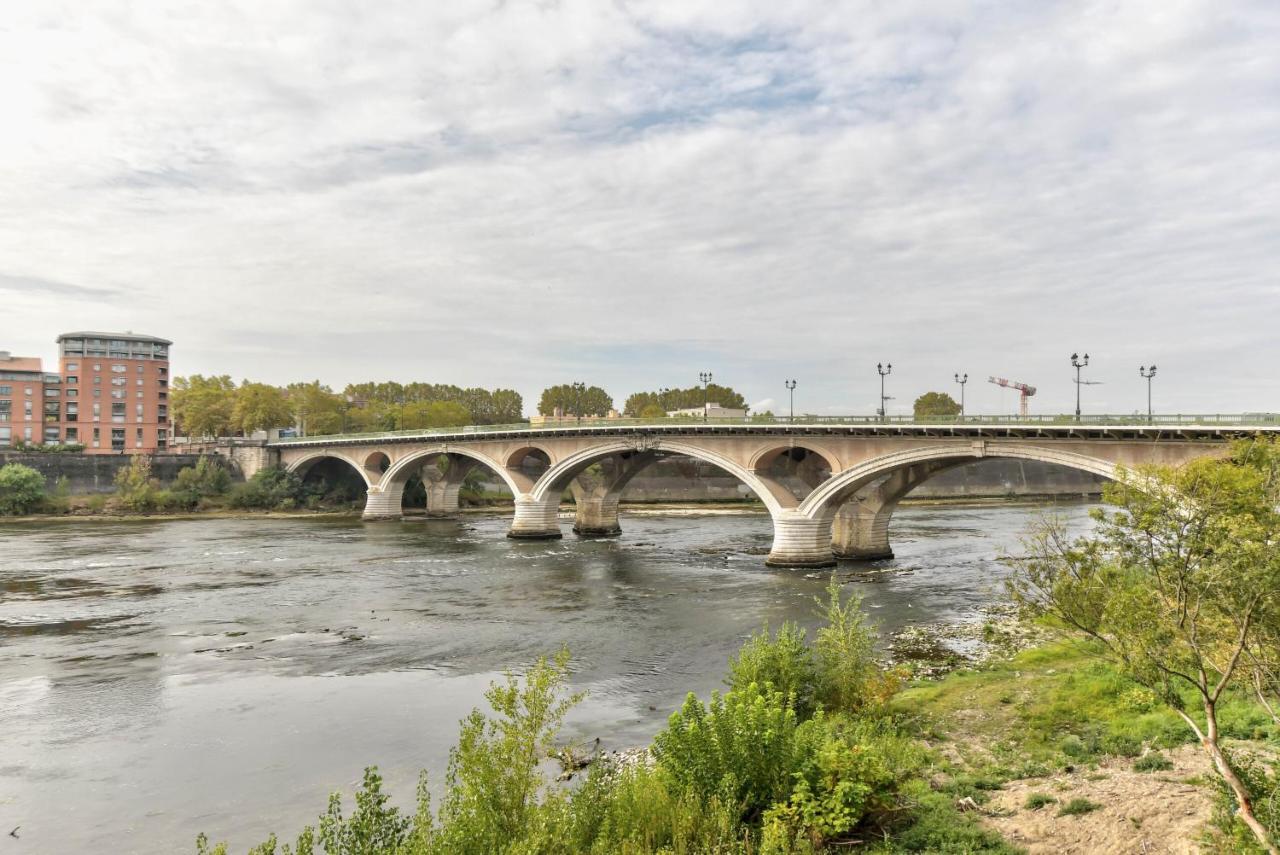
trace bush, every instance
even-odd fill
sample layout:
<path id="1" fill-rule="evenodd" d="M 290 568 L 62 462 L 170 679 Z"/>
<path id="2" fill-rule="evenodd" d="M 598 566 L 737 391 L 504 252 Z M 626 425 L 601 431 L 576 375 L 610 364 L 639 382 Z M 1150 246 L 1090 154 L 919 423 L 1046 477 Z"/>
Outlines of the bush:
<path id="1" fill-rule="evenodd" d="M 0 467 L 0 515 L 20 515 L 29 513 L 41 506 L 45 499 L 45 479 L 36 469 L 17 463 L 11 463 Z"/>
<path id="2" fill-rule="evenodd" d="M 232 507 L 252 509 L 277 509 L 288 502 L 291 507 L 297 504 L 303 493 L 301 482 L 297 475 L 279 468 L 267 468 L 257 471 L 250 480 L 243 484 L 238 485 L 231 491 L 229 502 Z"/>
<path id="3" fill-rule="evenodd" d="M 116 496 L 121 505 L 130 510 L 137 511 L 149 511 L 158 506 L 157 500 L 158 486 L 151 476 L 151 458 L 143 455 L 134 455 L 131 460 L 129 466 L 117 471 L 114 480 L 116 488 Z"/>
<path id="4" fill-rule="evenodd" d="M 814 648 L 817 670 L 817 698 L 825 709 L 846 712 L 879 710 L 901 686 L 901 674 L 882 670 L 875 659 L 876 629 L 867 619 L 860 596 L 854 594 L 842 603 L 840 587 L 833 574 L 829 587 L 827 601 L 817 601 L 826 624 L 817 630 Z"/>
<path id="5" fill-rule="evenodd" d="M 767 686 L 793 699 L 793 705 L 800 718 L 807 718 L 814 710 L 817 676 L 811 651 L 805 642 L 805 630 L 789 620 L 771 637 L 767 623 L 759 633 L 751 636 L 729 663 L 729 674 L 726 682 L 731 691 L 744 691 L 749 685 Z"/>
<path id="6" fill-rule="evenodd" d="M 202 457 L 194 467 L 184 467 L 177 474 L 168 504 L 176 508 L 194 509 L 203 499 L 223 495 L 230 488 L 231 476 L 224 467 L 206 457 Z"/>

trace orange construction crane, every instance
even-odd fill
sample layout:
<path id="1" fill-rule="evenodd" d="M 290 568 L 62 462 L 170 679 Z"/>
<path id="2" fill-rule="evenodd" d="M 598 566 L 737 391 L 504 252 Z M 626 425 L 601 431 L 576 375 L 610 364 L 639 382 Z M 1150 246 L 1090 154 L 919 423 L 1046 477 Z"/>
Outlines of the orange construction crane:
<path id="1" fill-rule="evenodd" d="M 1017 389 L 1020 393 L 1020 406 L 1019 411 L 1020 417 L 1028 417 L 1028 398 L 1032 396 L 1036 393 L 1036 388 L 1027 384 L 1003 378 L 993 376 L 988 378 L 988 382 L 1003 387 Z"/>

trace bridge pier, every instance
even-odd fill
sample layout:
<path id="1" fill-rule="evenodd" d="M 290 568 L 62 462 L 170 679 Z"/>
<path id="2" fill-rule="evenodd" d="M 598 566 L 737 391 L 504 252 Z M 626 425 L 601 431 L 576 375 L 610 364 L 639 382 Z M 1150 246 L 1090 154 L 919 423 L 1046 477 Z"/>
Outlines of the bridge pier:
<path id="1" fill-rule="evenodd" d="M 620 493 L 612 492 L 602 496 L 594 495 L 581 495 L 575 490 L 576 509 L 573 530 L 575 534 L 586 537 L 607 537 L 621 535 L 618 513 Z"/>
<path id="2" fill-rule="evenodd" d="M 523 494 L 515 497 L 515 512 L 511 528 L 508 533 L 508 538 L 539 540 L 558 539 L 563 536 L 558 523 L 559 494 L 544 501 L 538 501 L 528 494 Z"/>
<path id="3" fill-rule="evenodd" d="M 445 517 L 455 515 L 460 509 L 459 494 L 464 480 L 477 464 L 473 461 L 460 457 L 449 457 L 448 470 L 442 471 L 437 465 L 429 464 L 423 467 L 421 475 L 426 493 L 426 512 L 428 517 Z"/>
<path id="4" fill-rule="evenodd" d="M 833 521 L 832 549 L 835 556 L 841 559 L 867 560 L 890 559 L 894 557 L 888 536 L 888 526 L 896 503 L 887 507 L 882 503 L 871 500 L 861 501 L 855 498 L 846 503 L 836 514 Z"/>
<path id="5" fill-rule="evenodd" d="M 806 516 L 793 509 L 785 509 L 774 517 L 774 536 L 772 548 L 766 560 L 766 565 L 773 567 L 818 568 L 832 567 L 837 564 L 832 550 L 832 522 L 830 517 L 814 519 Z"/>
<path id="6" fill-rule="evenodd" d="M 607 537 L 621 535 L 618 513 L 618 509 L 622 492 L 628 482 L 655 459 L 655 454 L 651 452 L 619 454 L 602 460 L 595 466 L 580 473 L 570 485 L 576 506 L 573 530 L 578 535 L 588 537 Z"/>
<path id="7" fill-rule="evenodd" d="M 365 508 L 362 514 L 362 520 L 397 520 L 402 519 L 403 484 L 392 484 L 384 488 L 377 485 L 368 488 Z"/>

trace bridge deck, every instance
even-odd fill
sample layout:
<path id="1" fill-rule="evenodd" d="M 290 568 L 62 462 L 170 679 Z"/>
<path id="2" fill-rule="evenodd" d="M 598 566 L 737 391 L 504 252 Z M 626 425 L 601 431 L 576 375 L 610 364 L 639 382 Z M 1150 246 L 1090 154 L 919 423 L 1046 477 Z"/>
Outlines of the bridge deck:
<path id="1" fill-rule="evenodd" d="M 282 448 L 462 441 L 493 439 L 636 435 L 659 436 L 811 436 L 873 437 L 1076 440 L 1219 441 L 1265 434 L 1280 434 L 1280 424 L 1217 423 L 1149 424 L 1117 418 L 1114 422 L 1054 423 L 948 423 L 944 424 L 836 422 L 786 423 L 712 420 L 707 422 L 642 422 L 637 420 L 585 421 L 579 425 L 532 426 L 527 424 L 492 425 L 287 438 L 268 442 L 269 447 Z"/>

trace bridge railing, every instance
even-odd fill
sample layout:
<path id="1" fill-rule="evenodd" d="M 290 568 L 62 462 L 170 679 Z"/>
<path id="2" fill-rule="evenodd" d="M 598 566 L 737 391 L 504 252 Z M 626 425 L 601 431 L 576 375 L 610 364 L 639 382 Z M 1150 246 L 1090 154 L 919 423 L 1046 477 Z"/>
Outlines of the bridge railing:
<path id="1" fill-rule="evenodd" d="M 764 414 L 754 416 L 727 418 L 670 417 L 654 419 L 614 418 L 555 419 L 533 424 L 527 421 L 507 424 L 462 426 L 288 437 L 272 441 L 273 445 L 316 442 L 326 440 L 389 439 L 399 437 L 461 436 L 530 431 L 639 427 L 708 426 L 868 426 L 881 425 L 962 426 L 1033 426 L 1044 425 L 1093 427 L 1126 426 L 1280 427 L 1280 413 L 1247 413 L 1243 414 L 1161 414 L 1150 417 L 1132 414 L 1082 415 L 1078 421 L 1074 415 L 984 415 L 915 417 L 908 415 L 825 416 L 801 415 L 793 417 Z"/>

